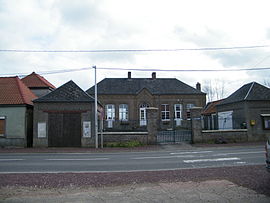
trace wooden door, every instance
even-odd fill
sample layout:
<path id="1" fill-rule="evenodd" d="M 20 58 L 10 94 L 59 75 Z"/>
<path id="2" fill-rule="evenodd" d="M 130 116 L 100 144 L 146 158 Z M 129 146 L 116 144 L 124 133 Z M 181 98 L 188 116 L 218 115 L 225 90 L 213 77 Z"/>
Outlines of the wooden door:
<path id="1" fill-rule="evenodd" d="M 51 147 L 80 147 L 81 145 L 81 117 L 79 113 L 50 113 L 49 115 L 48 130 L 48 146 Z"/>

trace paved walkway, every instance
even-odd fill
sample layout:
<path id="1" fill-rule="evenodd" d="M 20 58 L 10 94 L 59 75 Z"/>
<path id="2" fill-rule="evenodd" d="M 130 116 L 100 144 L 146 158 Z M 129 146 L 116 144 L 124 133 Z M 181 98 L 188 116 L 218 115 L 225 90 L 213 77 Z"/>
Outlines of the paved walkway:
<path id="1" fill-rule="evenodd" d="M 30 203 L 41 202 L 45 203 L 50 202 L 91 202 L 95 203 L 104 202 L 117 203 L 126 202 L 124 203 L 133 202 L 168 202 L 172 203 L 187 202 L 233 202 L 237 203 L 241 202 L 250 203 L 256 202 L 257 203 L 266 203 L 270 202 L 270 197 L 265 196 L 243 187 L 238 186 L 226 180 L 210 180 L 212 181 L 198 182 L 186 182 L 166 183 L 144 184 L 136 184 L 112 187 L 92 188 L 73 188 L 72 186 L 68 188 L 58 189 L 21 188 L 2 188 L 0 194 L 0 201 L 7 203 L 11 202 L 26 203 Z"/>

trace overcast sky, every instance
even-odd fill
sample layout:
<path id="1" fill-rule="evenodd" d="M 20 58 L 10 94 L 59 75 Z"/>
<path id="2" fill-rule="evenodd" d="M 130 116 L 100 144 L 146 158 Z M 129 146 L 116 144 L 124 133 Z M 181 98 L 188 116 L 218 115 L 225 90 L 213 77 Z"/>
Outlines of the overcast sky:
<path id="1" fill-rule="evenodd" d="M 246 0 L 185 0 L 76 0 L 0 0 L 0 49 L 37 50 L 90 50 L 113 49 L 171 49 L 215 47 L 226 47 L 260 45 L 270 45 L 270 0 L 256 0 L 252 1 Z M 229 69 L 270 67 L 270 47 L 265 48 L 233 50 L 203 51 L 153 52 L 101 53 L 22 53 L 0 52 L 0 75 L 11 73 L 17 74 L 22 73 L 40 72 L 67 69 L 77 69 L 94 66 L 111 68 L 166 69 L 173 69 L 178 70 L 185 69 Z M 214 83 L 221 82 L 225 83 L 226 96 L 248 82 L 256 81 L 262 84 L 266 81 L 270 81 L 270 69 L 261 71 L 225 72 L 157 72 L 157 77 L 163 77 L 176 78 L 194 87 L 197 81 L 203 85 L 210 81 Z M 72 79 L 84 90 L 95 84 L 93 70 L 85 70 L 76 72 L 46 75 L 42 75 L 57 87 Z M 98 70 L 97 81 L 111 77 L 127 77 L 127 71 Z M 151 72 L 132 71 L 132 77 L 151 77 Z"/>

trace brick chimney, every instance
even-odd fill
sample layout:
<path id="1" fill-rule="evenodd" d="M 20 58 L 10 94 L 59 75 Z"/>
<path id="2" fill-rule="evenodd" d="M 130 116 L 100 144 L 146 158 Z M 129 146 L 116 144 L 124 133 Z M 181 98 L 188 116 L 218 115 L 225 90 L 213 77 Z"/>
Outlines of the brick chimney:
<path id="1" fill-rule="evenodd" d="M 201 84 L 198 82 L 197 81 L 196 88 L 197 90 L 201 91 Z"/>
<path id="2" fill-rule="evenodd" d="M 131 72 L 128 72 L 128 79 L 131 79 Z"/>
<path id="3" fill-rule="evenodd" d="M 152 79 L 156 79 L 156 72 L 152 72 Z"/>

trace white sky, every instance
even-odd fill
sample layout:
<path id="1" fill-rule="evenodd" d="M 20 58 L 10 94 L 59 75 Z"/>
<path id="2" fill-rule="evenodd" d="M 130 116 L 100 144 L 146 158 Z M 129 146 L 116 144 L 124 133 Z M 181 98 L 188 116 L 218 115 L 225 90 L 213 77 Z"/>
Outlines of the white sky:
<path id="1" fill-rule="evenodd" d="M 259 45 L 270 45 L 270 0 L 264 0 L 211 0 L 129 0 L 29 0 L 0 0 L 0 49 L 51 50 L 88 50 L 111 49 L 169 49 L 215 47 L 225 47 Z M 58 70 L 65 69 L 90 67 L 94 65 L 98 67 L 121 68 L 195 69 L 214 69 L 249 68 L 270 67 L 270 48 L 212 51 L 197 51 L 126 53 L 20 53 L 0 52 L 0 74 L 17 73 L 26 73 Z M 262 71 L 238 72 L 157 72 L 157 77 L 163 77 L 176 78 L 194 87 L 198 81 L 203 85 L 210 81 L 221 82 L 225 84 L 226 97 L 246 83 L 254 81 L 262 84 L 266 81 L 270 81 L 270 70 Z M 70 80 L 72 80 L 85 90 L 94 84 L 93 70 L 47 75 L 42 75 L 57 87 Z M 118 71 L 98 70 L 98 82 L 106 77 L 127 77 L 127 71 Z M 144 72 L 132 71 L 132 77 L 150 77 L 152 72 Z"/>

